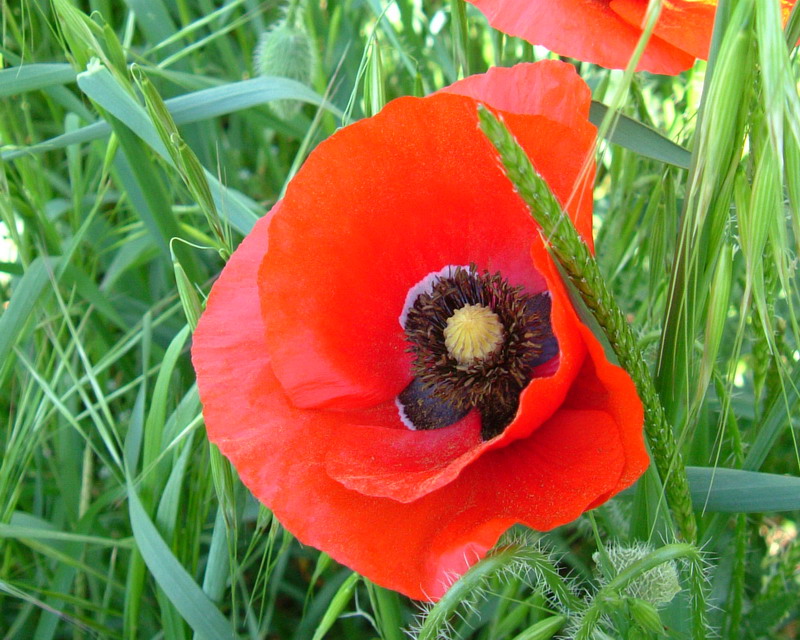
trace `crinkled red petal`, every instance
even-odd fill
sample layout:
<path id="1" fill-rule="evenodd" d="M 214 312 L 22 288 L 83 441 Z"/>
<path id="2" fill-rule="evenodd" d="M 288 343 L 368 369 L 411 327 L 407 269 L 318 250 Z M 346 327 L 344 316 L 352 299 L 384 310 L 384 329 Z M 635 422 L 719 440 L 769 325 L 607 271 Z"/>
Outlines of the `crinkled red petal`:
<path id="1" fill-rule="evenodd" d="M 642 31 L 624 20 L 611 9 L 610 0 L 468 0 L 482 11 L 493 27 L 510 35 L 517 36 L 537 45 L 542 45 L 556 53 L 610 68 L 624 68 L 630 60 Z M 694 60 L 692 56 L 656 36 L 652 36 L 636 70 L 674 75 L 692 66 Z"/>
<path id="2" fill-rule="evenodd" d="M 717 0 L 665 0 L 661 14 L 654 30 L 654 34 L 663 40 L 697 58 L 707 59 L 712 37 Z M 648 3 L 641 0 L 611 0 L 611 9 L 627 22 L 637 28 L 643 23 Z M 785 23 L 796 0 L 781 0 L 783 19 Z"/>
<path id="3" fill-rule="evenodd" d="M 570 127 L 583 127 L 588 119 L 591 100 L 591 91 L 572 65 L 556 60 L 545 60 L 535 63 L 522 63 L 509 67 L 492 67 L 485 73 L 471 75 L 444 88 L 441 92 L 465 95 L 487 104 L 498 110 L 525 115 L 541 115 Z"/>
<path id="4" fill-rule="evenodd" d="M 406 98 L 391 102 L 380 114 L 341 130 L 316 149 L 291 183 L 270 231 L 271 250 L 261 269 L 260 290 L 274 372 L 296 406 L 345 409 L 371 406 L 392 400 L 411 380 L 410 356 L 399 319 L 408 290 L 430 273 L 449 265 L 476 264 L 478 268 L 497 272 L 533 294 L 545 288 L 543 279 L 533 268 L 527 254 L 535 227 L 525 207 L 498 166 L 493 150 L 477 128 L 476 102 L 461 96 L 441 94 L 423 99 Z M 568 127 L 540 116 L 507 115 L 507 121 L 559 198 L 580 211 L 588 211 L 590 170 L 580 192 L 570 201 L 578 175 L 585 168 L 594 140 L 594 126 Z"/>
<path id="5" fill-rule="evenodd" d="M 592 217 L 594 170 L 593 155 L 590 150 L 597 130 L 588 122 L 591 99 L 591 92 L 572 65 L 558 61 L 541 61 L 536 63 L 519 64 L 512 67 L 494 67 L 485 73 L 472 75 L 444 88 L 442 92 L 469 96 L 498 110 L 521 115 L 540 115 L 566 126 L 579 141 L 576 155 L 570 160 L 571 170 L 563 174 L 573 183 L 557 190 L 574 224 L 589 247 L 593 248 Z M 542 164 L 544 155 L 535 159 Z"/>
<path id="6" fill-rule="evenodd" d="M 661 14 L 654 30 L 655 35 L 696 58 L 707 59 L 710 45 L 716 8 L 716 1 L 707 2 L 694 0 L 667 0 L 663 5 Z M 611 0 L 611 9 L 627 22 L 637 28 L 641 27 L 647 8 L 647 2 L 642 3 L 641 0 Z"/>

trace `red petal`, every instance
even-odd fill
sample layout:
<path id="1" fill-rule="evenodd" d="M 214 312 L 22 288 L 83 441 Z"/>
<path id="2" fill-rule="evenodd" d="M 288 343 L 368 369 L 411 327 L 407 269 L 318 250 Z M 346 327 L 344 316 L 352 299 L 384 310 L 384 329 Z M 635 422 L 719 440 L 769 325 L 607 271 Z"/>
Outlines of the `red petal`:
<path id="1" fill-rule="evenodd" d="M 588 121 L 592 93 L 571 65 L 558 61 L 542 61 L 535 63 L 519 64 L 512 67 L 494 67 L 484 74 L 472 75 L 445 88 L 443 92 L 469 96 L 496 109 L 522 115 L 540 115 L 569 128 L 569 134 L 562 128 L 548 127 L 544 134 L 551 133 L 546 142 L 558 144 L 567 135 L 571 140 L 572 154 L 559 154 L 555 159 L 561 165 L 559 170 L 544 166 L 550 156 L 545 152 L 546 146 L 541 144 L 536 150 L 528 149 L 538 169 L 549 181 L 554 180 L 551 186 L 567 209 L 574 223 L 589 247 L 593 247 L 592 224 L 592 191 L 594 179 L 593 153 L 596 130 Z M 558 175 L 563 176 L 563 184 L 555 184 Z"/>
<path id="2" fill-rule="evenodd" d="M 697 58 L 707 59 L 712 35 L 716 3 L 698 2 L 694 0 L 668 0 L 663 6 L 661 14 L 654 30 L 654 34 L 665 41 Z M 610 5 L 612 10 L 634 27 L 639 28 L 644 19 L 648 3 L 643 3 L 639 0 L 612 0 Z"/>
<path id="3" fill-rule="evenodd" d="M 514 285 L 523 285 L 531 294 L 543 290 L 543 280 L 529 262 L 529 247 L 535 228 L 525 207 L 498 166 L 493 150 L 478 129 L 475 101 L 459 96 L 441 94 L 423 99 L 406 98 L 391 102 L 379 115 L 343 129 L 316 149 L 289 186 L 280 211 L 270 229 L 270 251 L 262 267 L 260 289 L 274 371 L 295 405 L 304 407 L 347 408 L 370 406 L 393 399 L 410 380 L 410 361 L 399 320 L 408 290 L 427 275 L 449 265 L 476 264 L 478 268 L 501 272 Z M 571 129 L 541 117 L 510 115 L 506 119 L 560 199 L 567 202 L 594 140 L 594 128 Z M 569 207 L 581 212 L 582 226 L 588 227 L 591 171 Z"/>
<path id="4" fill-rule="evenodd" d="M 537 171 L 546 181 L 588 246 L 593 251 L 592 217 L 595 168 L 593 157 L 596 128 L 586 121 L 581 127 L 567 127 L 556 122 L 537 117 L 538 126 L 523 128 L 522 124 L 533 117 L 507 113 L 503 120 L 527 153 Z"/>
<path id="5" fill-rule="evenodd" d="M 617 425 L 625 454 L 625 464 L 618 482 L 609 496 L 615 494 L 633 484 L 649 465 L 650 460 L 644 444 L 643 431 L 644 414 L 642 404 L 632 380 L 625 370 L 609 362 L 601 344 L 588 328 L 582 325 L 581 332 L 588 347 L 590 357 L 585 360 L 584 366 L 564 403 L 563 408 L 590 409 L 602 409 L 611 415 Z"/>
<path id="6" fill-rule="evenodd" d="M 624 68 L 630 59 L 641 34 L 641 29 L 626 22 L 609 7 L 609 0 L 468 0 L 484 13 L 493 27 L 508 34 L 521 37 L 534 44 L 543 46 L 558 54 L 597 64 L 609 68 Z M 664 74 L 674 75 L 692 66 L 694 61 L 693 57 L 654 35 L 650 40 L 637 69 Z"/>
<path id="7" fill-rule="evenodd" d="M 697 58 L 707 59 L 711 42 L 717 1 L 699 0 L 665 0 L 661 14 L 654 30 L 654 34 L 665 41 Z M 628 23 L 638 28 L 644 20 L 647 3 L 640 0 L 611 0 L 611 9 L 618 14 Z M 784 25 L 794 5 L 795 0 L 781 0 Z"/>
<path id="8" fill-rule="evenodd" d="M 273 217 L 280 207 L 280 202 L 268 215 L 258 220 L 253 228 L 230 258 L 210 293 L 205 310 L 193 335 L 192 356 L 210 440 L 220 438 L 219 428 L 236 429 L 238 437 L 245 437 L 248 427 L 258 432 L 262 416 L 252 413 L 251 402 L 258 402 L 257 394 L 252 399 L 241 394 L 244 385 L 235 383 L 236 379 L 245 380 L 255 379 L 269 361 L 264 335 L 264 326 L 261 318 L 256 275 L 267 248 L 267 231 Z M 229 424 L 228 416 L 232 414 L 238 414 Z M 230 386 L 236 387 L 229 397 Z M 229 406 L 234 403 L 232 413 Z"/>
<path id="9" fill-rule="evenodd" d="M 294 409 L 286 401 L 276 380 L 265 370 L 258 379 L 248 381 L 246 387 L 258 389 L 258 409 L 270 417 L 255 431 L 230 429 L 218 443 L 223 453 L 230 458 L 247 486 L 301 542 L 324 550 L 334 558 L 382 585 L 419 599 L 438 598 L 452 579 L 461 574 L 490 548 L 505 529 L 518 521 L 543 530 L 573 520 L 599 495 L 605 495 L 617 484 L 623 459 L 613 420 L 603 411 L 561 411 L 532 437 L 487 455 L 466 468 L 456 481 L 410 504 L 367 496 L 349 490 L 326 476 L 324 464 L 327 450 L 335 441 L 336 412 Z"/>
<path id="10" fill-rule="evenodd" d="M 471 75 L 441 90 L 443 92 L 469 96 L 498 110 L 527 115 L 541 115 L 570 127 L 584 127 L 588 119 L 591 100 L 591 91 L 572 65 L 556 60 L 544 60 L 536 63 L 523 63 L 510 67 L 492 67 L 486 73 Z"/>

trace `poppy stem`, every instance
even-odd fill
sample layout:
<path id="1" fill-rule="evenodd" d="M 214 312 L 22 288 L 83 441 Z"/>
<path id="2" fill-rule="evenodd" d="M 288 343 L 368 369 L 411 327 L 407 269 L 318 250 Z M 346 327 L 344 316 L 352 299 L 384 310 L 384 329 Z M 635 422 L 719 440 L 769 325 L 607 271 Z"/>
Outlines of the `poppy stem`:
<path id="1" fill-rule="evenodd" d="M 527 155 L 504 125 L 484 105 L 479 105 L 478 112 L 481 129 L 499 153 L 501 163 L 510 179 L 529 208 L 532 216 L 541 227 L 541 233 L 548 247 L 605 333 L 622 367 L 631 375 L 643 404 L 645 416 L 645 431 L 658 472 L 665 484 L 667 500 L 684 540 L 693 545 L 697 545 L 697 525 L 692 506 L 685 466 L 646 363 L 632 330 L 623 313 L 608 290 L 595 260 L 546 183 L 533 166 Z M 702 571 L 692 565 L 690 569 L 690 591 L 694 638 L 704 638 L 707 631 L 704 576 Z"/>

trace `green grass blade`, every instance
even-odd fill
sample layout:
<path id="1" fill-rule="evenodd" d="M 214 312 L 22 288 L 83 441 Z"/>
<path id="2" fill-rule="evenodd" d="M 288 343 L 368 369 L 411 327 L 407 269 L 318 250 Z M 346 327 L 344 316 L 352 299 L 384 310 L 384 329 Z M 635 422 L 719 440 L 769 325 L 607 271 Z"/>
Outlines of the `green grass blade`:
<path id="1" fill-rule="evenodd" d="M 237 637 L 229 622 L 216 607 L 179 562 L 166 544 L 142 505 L 132 482 L 128 478 L 127 487 L 130 518 L 134 536 L 140 552 L 145 563 L 158 584 L 185 620 L 200 637 L 210 640 L 231 640 Z"/>
<path id="2" fill-rule="evenodd" d="M 61 262 L 56 258 L 49 258 L 39 257 L 32 262 L 23 276 L 16 285 L 14 294 L 7 307 L 0 317 L 0 363 L 9 363 L 11 350 L 27 325 L 43 293 L 50 288 L 50 281 Z"/>
<path id="3" fill-rule="evenodd" d="M 78 75 L 78 86 L 86 95 L 133 131 L 140 137 L 161 156 L 167 158 L 169 155 L 150 120 L 145 109 L 136 101 L 105 67 L 96 62 L 84 72 Z"/>
<path id="4" fill-rule="evenodd" d="M 228 533 L 222 509 L 218 507 L 213 529 L 202 586 L 203 590 L 213 602 L 219 602 L 223 597 L 227 581 L 230 577 L 230 565 L 228 543 Z"/>
<path id="5" fill-rule="evenodd" d="M 758 427 L 758 434 L 748 451 L 743 465 L 744 469 L 754 471 L 761 468 L 780 436 L 788 429 L 792 428 L 792 417 L 796 414 L 800 394 L 798 384 L 800 380 L 800 365 L 796 364 L 788 378 L 789 382 L 786 386 L 785 393 L 777 395 L 771 403 Z"/>
<path id="6" fill-rule="evenodd" d="M 154 384 L 150 406 L 145 423 L 142 462 L 144 472 L 148 471 L 150 466 L 156 461 L 164 445 L 164 431 L 170 386 L 169 384 L 184 345 L 190 334 L 190 329 L 187 324 L 172 340 L 163 357 L 162 364 L 157 378 Z"/>
<path id="7" fill-rule="evenodd" d="M 303 102 L 325 109 L 337 117 L 342 117 L 342 112 L 316 92 L 300 82 L 287 78 L 275 76 L 264 76 L 256 78 L 234 82 L 169 99 L 165 102 L 177 124 L 200 121 L 232 113 L 278 100 L 294 100 Z"/>
<path id="8" fill-rule="evenodd" d="M 127 193 L 134 210 L 158 247 L 166 264 L 171 265 L 170 239 L 180 236 L 180 228 L 173 212 L 171 201 L 164 183 L 163 172 L 159 171 L 147 148 L 130 129 L 115 120 L 114 124 L 122 152 L 115 160 L 116 175 Z M 195 280 L 200 280 L 194 256 L 188 253 L 184 247 L 177 247 L 188 274 Z"/>
<path id="9" fill-rule="evenodd" d="M 64 63 L 37 63 L 0 70 L 0 98 L 60 85 L 66 84 L 74 81 L 77 75 L 71 65 Z"/>
<path id="10" fill-rule="evenodd" d="M 382 640 L 404 640 L 404 635 L 402 631 L 402 618 L 399 595 L 395 592 L 371 583 L 365 580 L 370 596 L 372 607 L 376 615 L 376 625 L 380 633 Z"/>
<path id="11" fill-rule="evenodd" d="M 696 508 L 711 512 L 745 513 L 749 512 L 800 511 L 800 477 L 789 476 L 725 468 L 697 467 L 686 467 L 693 502 Z"/>
<path id="12" fill-rule="evenodd" d="M 566 623 L 568 617 L 561 615 L 557 615 L 541 620 L 513 638 L 512 640 L 546 640 L 553 637 Z"/>
<path id="13" fill-rule="evenodd" d="M 48 524 L 23 513 L 15 513 L 10 524 L 0 523 L 0 538 L 15 539 L 38 539 L 62 542 L 74 542 L 106 547 L 132 548 L 132 540 L 128 538 L 119 539 L 77 534 L 52 529 Z"/>
<path id="14" fill-rule="evenodd" d="M 177 125 L 199 122 L 281 100 L 292 100 L 304 102 L 322 108 L 338 118 L 344 117 L 342 111 L 311 89 L 299 82 L 287 78 L 267 76 L 225 84 L 165 100 L 165 103 Z M 96 122 L 69 133 L 62 134 L 40 143 L 20 149 L 7 150 L 0 155 L 6 161 L 27 154 L 49 151 L 106 137 L 112 132 L 107 122 Z M 86 78 L 82 73 L 83 85 L 93 92 L 101 92 L 108 78 Z M 120 103 L 119 108 L 127 111 L 131 106 Z M 132 117 L 141 123 L 141 118 L 132 110 Z M 101 72 L 94 70 L 95 75 Z M 112 87 L 113 93 L 118 92 Z"/>
<path id="15" fill-rule="evenodd" d="M 136 20 L 152 44 L 156 44 L 164 40 L 168 40 L 177 29 L 165 4 L 160 0 L 126 0 L 125 2 L 134 12 Z"/>
<path id="16" fill-rule="evenodd" d="M 340 587 L 332 599 L 328 608 L 316 629 L 314 634 L 312 640 L 322 640 L 349 603 L 353 596 L 353 593 L 360 577 L 357 573 L 351 573 Z"/>
<path id="17" fill-rule="evenodd" d="M 690 152 L 654 129 L 618 112 L 615 116 L 615 124 L 609 132 L 608 139 L 612 142 L 646 157 L 685 169 L 689 169 L 691 158 Z M 599 127 L 609 111 L 608 106 L 596 101 L 592 101 L 590 109 L 589 119 L 594 124 Z"/>

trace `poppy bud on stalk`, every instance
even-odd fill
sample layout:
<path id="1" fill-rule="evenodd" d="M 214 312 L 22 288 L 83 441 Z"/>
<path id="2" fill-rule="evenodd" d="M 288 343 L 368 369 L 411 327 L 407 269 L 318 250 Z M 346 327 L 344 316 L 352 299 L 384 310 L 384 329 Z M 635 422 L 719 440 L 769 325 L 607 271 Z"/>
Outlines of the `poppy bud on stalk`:
<path id="1" fill-rule="evenodd" d="M 315 59 L 311 40 L 302 26 L 295 25 L 293 20 L 285 18 L 263 33 L 254 54 L 254 67 L 258 75 L 285 77 L 309 86 L 312 79 Z M 299 112 L 302 103 L 295 100 L 276 100 L 269 104 L 274 113 L 282 119 L 291 118 Z"/>
<path id="2" fill-rule="evenodd" d="M 625 590 L 626 595 L 657 607 L 662 607 L 669 603 L 680 590 L 677 567 L 674 560 L 669 560 L 643 573 L 629 583 Z M 636 543 L 628 546 L 620 544 L 611 544 L 607 547 L 605 552 L 613 570 L 613 575 L 608 575 L 600 560 L 600 552 L 595 552 L 592 557 L 601 568 L 602 582 L 607 582 L 636 562 L 642 559 L 654 550 L 648 545 L 643 543 Z"/>

